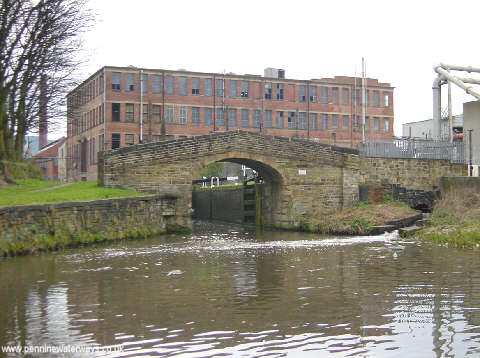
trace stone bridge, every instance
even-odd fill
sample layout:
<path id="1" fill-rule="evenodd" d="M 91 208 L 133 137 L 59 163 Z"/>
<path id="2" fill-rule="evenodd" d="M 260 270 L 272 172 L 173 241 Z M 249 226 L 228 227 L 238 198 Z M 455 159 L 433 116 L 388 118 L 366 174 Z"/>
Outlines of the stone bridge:
<path id="1" fill-rule="evenodd" d="M 203 167 L 217 161 L 225 161 L 243 164 L 257 171 L 264 179 L 265 183 L 262 200 L 262 218 L 265 225 L 286 228 L 297 227 L 302 216 L 318 217 L 352 205 L 358 201 L 360 184 L 370 183 L 399 184 L 408 188 L 432 191 L 439 187 L 440 178 L 444 176 L 462 176 L 464 165 L 452 164 L 444 160 L 361 158 L 356 150 L 338 147 L 297 139 L 271 136 L 245 131 L 230 131 L 176 140 L 135 145 L 104 152 L 99 161 L 99 180 L 106 187 L 133 189 L 177 198 L 177 215 L 189 221 L 192 192 L 192 181 Z"/>

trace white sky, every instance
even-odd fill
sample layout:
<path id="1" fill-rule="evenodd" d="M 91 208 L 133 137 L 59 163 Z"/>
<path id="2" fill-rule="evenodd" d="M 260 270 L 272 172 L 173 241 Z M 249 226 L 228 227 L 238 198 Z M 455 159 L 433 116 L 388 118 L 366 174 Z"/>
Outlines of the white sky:
<path id="1" fill-rule="evenodd" d="M 117 66 L 134 66 L 147 68 L 180 69 L 203 72 L 224 72 L 262 74 L 265 67 L 285 68 L 287 78 L 306 79 L 361 74 L 361 57 L 365 58 L 368 76 L 394 85 L 395 135 L 401 135 L 401 123 L 432 118 L 432 84 L 435 77 L 433 66 L 441 62 L 459 65 L 480 67 L 480 49 L 478 45 L 478 17 L 480 13 L 480 0 L 415 0 L 362 0 L 297 0 L 293 1 L 275 0 L 244 0 L 240 1 L 222 0 L 90 0 L 90 6 L 97 15 L 97 23 L 84 40 L 89 63 L 82 71 L 81 78 L 86 78 L 104 65 Z M 462 103 L 475 99 L 455 88 L 453 114 L 462 113 Z M 465 73 L 463 77 L 475 77 Z M 442 103 L 446 107 L 446 96 Z"/>

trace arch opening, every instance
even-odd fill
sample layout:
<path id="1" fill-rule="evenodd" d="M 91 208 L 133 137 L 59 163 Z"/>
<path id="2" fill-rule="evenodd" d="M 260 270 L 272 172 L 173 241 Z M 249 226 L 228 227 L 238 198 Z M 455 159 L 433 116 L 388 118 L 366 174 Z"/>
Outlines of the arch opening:
<path id="1" fill-rule="evenodd" d="M 210 187 L 211 180 L 207 177 L 207 182 L 200 186 L 196 180 L 197 186 L 192 184 L 192 208 L 194 218 L 242 222 L 252 222 L 260 226 L 273 225 L 279 210 L 279 203 L 284 180 L 281 173 L 270 165 L 262 161 L 238 156 L 240 157 L 216 158 L 211 158 L 199 164 L 195 169 L 194 178 L 199 180 L 199 174 L 203 168 L 213 163 L 233 163 L 244 166 L 253 170 L 258 174 L 259 181 L 244 183 L 243 173 L 239 175 L 236 184 L 229 182 L 214 188 Z"/>

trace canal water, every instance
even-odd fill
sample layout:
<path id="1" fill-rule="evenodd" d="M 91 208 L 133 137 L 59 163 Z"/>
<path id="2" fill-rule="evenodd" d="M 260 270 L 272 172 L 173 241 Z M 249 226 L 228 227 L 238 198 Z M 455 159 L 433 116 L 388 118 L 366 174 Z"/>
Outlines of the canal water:
<path id="1" fill-rule="evenodd" d="M 139 356 L 194 357 L 230 356 L 237 357 L 480 357 L 480 263 L 478 251 L 460 250 L 414 240 L 401 240 L 395 233 L 368 237 L 326 237 L 313 234 L 258 230 L 241 225 L 197 222 L 193 234 L 185 236 L 165 236 L 139 241 L 124 241 L 33 256 L 0 260 L 0 346 L 43 347 L 81 346 L 106 348 L 121 347 L 122 351 L 78 353 L 73 356 L 93 356 L 130 357 Z M 41 356 L 72 356 L 50 353 Z"/>

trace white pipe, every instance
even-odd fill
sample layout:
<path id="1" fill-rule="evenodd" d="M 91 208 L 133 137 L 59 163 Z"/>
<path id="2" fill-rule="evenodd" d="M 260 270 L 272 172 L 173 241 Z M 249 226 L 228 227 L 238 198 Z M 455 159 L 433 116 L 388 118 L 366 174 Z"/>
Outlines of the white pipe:
<path id="1" fill-rule="evenodd" d="M 476 68 L 469 66 L 459 66 L 446 64 L 440 63 L 440 65 L 439 66 L 447 70 L 461 71 L 472 72 L 480 72 L 480 68 Z"/>
<path id="2" fill-rule="evenodd" d="M 440 66 L 437 66 L 433 69 L 445 79 L 450 81 L 454 83 L 458 86 L 465 90 L 468 93 L 472 95 L 476 98 L 480 100 L 480 93 L 479 93 L 472 89 L 472 87 L 468 86 L 457 77 L 452 75 L 446 70 Z"/>
<path id="3" fill-rule="evenodd" d="M 433 138 L 439 140 L 440 138 L 440 129 L 441 107 L 441 86 L 442 78 L 439 74 L 435 79 L 432 86 L 433 92 L 433 134 L 432 132 Z"/>

